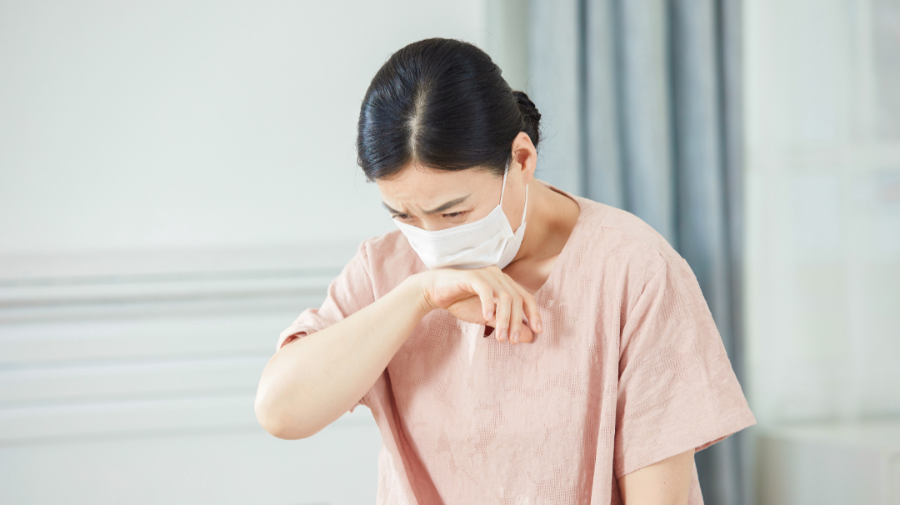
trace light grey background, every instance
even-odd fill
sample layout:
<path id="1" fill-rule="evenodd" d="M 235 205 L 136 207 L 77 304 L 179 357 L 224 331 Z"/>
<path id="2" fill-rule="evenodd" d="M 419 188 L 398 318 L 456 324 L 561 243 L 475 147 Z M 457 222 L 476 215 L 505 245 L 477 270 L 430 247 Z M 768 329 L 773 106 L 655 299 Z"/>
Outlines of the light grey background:
<path id="1" fill-rule="evenodd" d="M 278 334 L 305 308 L 320 305 L 326 288 L 362 239 L 394 229 L 375 188 L 356 165 L 355 138 L 360 102 L 372 76 L 392 52 L 410 42 L 433 36 L 460 38 L 484 47 L 510 69 L 510 81 L 524 83 L 525 54 L 515 20 L 523 16 L 516 3 L 409 1 L 118 2 L 110 1 L 0 1 L 0 503 L 373 504 L 380 437 L 368 410 L 360 407 L 310 439 L 288 442 L 267 435 L 254 419 L 253 400 L 261 371 L 275 350 Z"/>

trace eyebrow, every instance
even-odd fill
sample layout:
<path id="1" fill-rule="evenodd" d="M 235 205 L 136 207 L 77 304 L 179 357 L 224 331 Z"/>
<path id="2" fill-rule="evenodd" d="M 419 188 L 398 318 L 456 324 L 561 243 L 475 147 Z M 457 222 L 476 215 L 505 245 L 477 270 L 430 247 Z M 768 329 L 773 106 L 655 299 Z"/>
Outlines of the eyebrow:
<path id="1" fill-rule="evenodd" d="M 444 211 L 462 203 L 471 195 L 467 195 L 462 197 L 449 201 L 441 205 L 434 209 L 430 210 L 424 211 L 425 214 L 432 214 Z M 403 213 L 392 208 L 382 201 L 382 205 L 390 212 L 396 214 L 401 214 Z"/>

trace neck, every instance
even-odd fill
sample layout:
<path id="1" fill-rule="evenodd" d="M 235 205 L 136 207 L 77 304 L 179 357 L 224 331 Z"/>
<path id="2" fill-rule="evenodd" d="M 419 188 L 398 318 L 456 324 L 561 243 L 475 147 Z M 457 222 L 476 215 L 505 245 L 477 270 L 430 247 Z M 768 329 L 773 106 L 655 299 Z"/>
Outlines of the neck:
<path id="1" fill-rule="evenodd" d="M 543 260 L 558 255 L 567 240 L 576 221 L 580 210 L 577 203 L 571 199 L 545 186 L 533 178 L 529 183 L 526 219 L 528 224 L 522 244 L 511 265 L 517 263 L 526 264 Z"/>

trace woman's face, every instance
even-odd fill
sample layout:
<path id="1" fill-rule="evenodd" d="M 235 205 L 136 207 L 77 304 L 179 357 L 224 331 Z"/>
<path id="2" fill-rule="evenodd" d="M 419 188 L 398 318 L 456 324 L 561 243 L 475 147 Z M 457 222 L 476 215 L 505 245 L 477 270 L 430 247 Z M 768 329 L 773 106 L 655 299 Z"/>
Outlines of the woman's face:
<path id="1" fill-rule="evenodd" d="M 503 178 L 477 167 L 458 171 L 439 170 L 412 164 L 404 168 L 395 176 L 388 180 L 378 180 L 377 185 L 381 193 L 384 206 L 394 220 L 430 231 L 436 231 L 476 221 L 485 217 L 500 203 Z M 514 162 L 510 167 L 503 196 L 503 209 L 514 230 L 521 221 L 524 203 L 525 189 L 520 170 L 513 170 Z"/>

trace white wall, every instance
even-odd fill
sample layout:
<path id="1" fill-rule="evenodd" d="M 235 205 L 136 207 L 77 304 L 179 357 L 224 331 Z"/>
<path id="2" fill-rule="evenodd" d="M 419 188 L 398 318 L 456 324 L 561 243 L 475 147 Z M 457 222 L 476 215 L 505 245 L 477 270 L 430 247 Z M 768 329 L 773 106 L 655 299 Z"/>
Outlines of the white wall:
<path id="1" fill-rule="evenodd" d="M 363 239 L 393 229 L 373 184 L 367 184 L 356 162 L 354 141 L 360 102 L 371 78 L 390 53 L 415 40 L 435 36 L 461 38 L 500 52 L 509 36 L 490 36 L 485 0 L 437 1 L 88 2 L 0 1 L 0 503 L 245 503 L 350 504 L 374 502 L 380 440 L 369 411 L 362 407 L 310 439 L 289 443 L 270 436 L 257 424 L 252 405 L 261 371 L 275 350 L 278 335 L 304 308 L 320 305 L 326 287 Z"/>
<path id="2" fill-rule="evenodd" d="M 900 42 L 900 4 L 894 0 L 799 0 L 784 2 L 774 1 L 746 3 L 746 55 L 748 307 L 747 321 L 751 387 L 755 409 L 761 423 L 821 419 L 856 419 L 867 416 L 900 415 L 900 309 L 900 170 L 900 115 L 881 117 L 900 101 L 900 79 L 896 67 Z"/>
<path id="3" fill-rule="evenodd" d="M 371 78 L 391 52 L 414 40 L 434 36 L 462 38 L 479 44 L 486 37 L 484 0 L 436 1 L 141 2 L 65 1 L 46 2 L 7 1 L 0 3 L 0 213 L 0 254 L 220 247 L 304 245 L 324 241 L 359 240 L 391 229 L 373 186 L 367 183 L 355 162 L 355 128 L 361 100 Z"/>
<path id="4" fill-rule="evenodd" d="M 894 424 L 893 433 L 900 432 L 900 180 L 900 18 L 900 3 L 896 0 L 759 0 L 744 3 L 746 155 L 746 299 L 747 391 L 762 437 L 760 496 L 768 503 L 843 503 L 839 497 L 865 484 L 830 478 L 836 471 L 845 475 L 861 460 L 836 456 L 839 447 L 851 447 L 837 435 L 850 430 L 864 438 L 877 440 L 875 420 Z M 816 441 L 812 459 L 788 457 L 807 424 Z M 878 461 L 877 471 L 894 472 L 890 478 L 877 474 L 873 481 L 900 483 L 900 475 L 886 466 L 892 456 L 886 441 L 882 452 L 865 461 Z M 883 504 L 888 490 L 867 490 Z M 777 463 L 777 473 L 766 470 Z"/>

